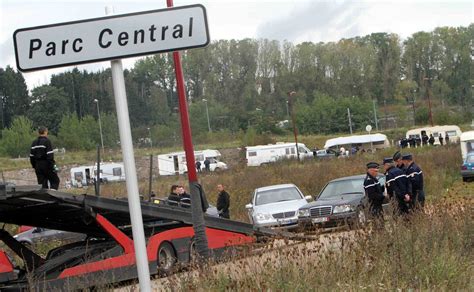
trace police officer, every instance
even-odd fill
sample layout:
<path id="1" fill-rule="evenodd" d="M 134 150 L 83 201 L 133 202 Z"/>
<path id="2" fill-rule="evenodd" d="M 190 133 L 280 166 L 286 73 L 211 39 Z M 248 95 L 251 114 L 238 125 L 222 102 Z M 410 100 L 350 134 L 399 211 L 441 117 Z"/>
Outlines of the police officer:
<path id="1" fill-rule="evenodd" d="M 387 192 L 390 198 L 395 198 L 398 204 L 398 213 L 401 215 L 409 213 L 408 203 L 410 202 L 411 195 L 409 191 L 409 182 L 407 178 L 405 173 L 394 164 L 393 158 L 386 158 L 383 160 L 383 164 L 386 176 L 386 184 Z"/>
<path id="2" fill-rule="evenodd" d="M 420 167 L 414 162 L 411 154 L 404 154 L 402 157 L 403 163 L 405 164 L 407 177 L 412 187 L 412 193 L 411 208 L 415 208 L 417 203 L 422 207 L 424 206 L 425 198 L 424 190 L 423 173 Z"/>
<path id="3" fill-rule="evenodd" d="M 393 154 L 393 160 L 397 168 L 401 169 L 404 173 L 405 171 L 405 166 L 402 161 L 402 154 L 398 151 Z"/>
<path id="4" fill-rule="evenodd" d="M 230 196 L 227 191 L 226 193 L 224 186 L 222 184 L 218 184 L 217 187 L 218 193 L 219 191 L 216 206 L 217 209 L 219 214 L 219 217 L 224 218 L 230 219 L 230 214 L 229 210 L 230 204 Z"/>
<path id="5" fill-rule="evenodd" d="M 370 215 L 376 218 L 383 218 L 383 210 L 382 205 L 385 197 L 384 192 L 384 188 L 378 181 L 377 177 L 379 170 L 379 164 L 375 162 L 369 162 L 367 165 L 367 173 L 366 177 L 364 181 L 364 185 L 365 193 L 368 198 L 369 202 L 369 209 Z"/>
<path id="6" fill-rule="evenodd" d="M 35 171 L 37 178 L 38 184 L 41 184 L 43 188 L 48 189 L 48 180 L 50 185 L 51 189 L 58 189 L 60 180 L 57 174 L 57 169 L 55 163 L 54 157 L 54 153 L 51 142 L 47 137 L 48 135 L 48 129 L 42 126 L 38 128 L 39 137 L 32 142 L 30 153 L 30 162 Z"/>

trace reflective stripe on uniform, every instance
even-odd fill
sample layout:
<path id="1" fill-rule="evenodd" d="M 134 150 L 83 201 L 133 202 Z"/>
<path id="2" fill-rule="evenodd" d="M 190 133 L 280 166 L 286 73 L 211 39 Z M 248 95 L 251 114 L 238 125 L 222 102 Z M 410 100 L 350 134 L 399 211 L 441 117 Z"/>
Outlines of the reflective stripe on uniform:
<path id="1" fill-rule="evenodd" d="M 370 187 L 375 186 L 380 183 L 373 183 L 373 184 L 365 186 L 363 187 L 366 189 Z"/>
<path id="2" fill-rule="evenodd" d="M 46 154 L 50 154 L 54 153 L 54 149 L 53 151 L 46 152 Z"/>
<path id="3" fill-rule="evenodd" d="M 410 177 L 414 177 L 416 175 L 421 175 L 422 173 L 422 171 L 418 171 L 420 172 L 414 172 L 406 176 Z"/>
<path id="4" fill-rule="evenodd" d="M 396 180 L 401 177 L 406 177 L 406 175 L 404 174 L 402 175 L 400 175 L 394 178 L 387 181 L 386 183 L 389 184 L 391 182 Z"/>
<path id="5" fill-rule="evenodd" d="M 45 145 L 39 145 L 31 147 L 31 149 L 43 148 L 47 148 L 46 147 Z"/>

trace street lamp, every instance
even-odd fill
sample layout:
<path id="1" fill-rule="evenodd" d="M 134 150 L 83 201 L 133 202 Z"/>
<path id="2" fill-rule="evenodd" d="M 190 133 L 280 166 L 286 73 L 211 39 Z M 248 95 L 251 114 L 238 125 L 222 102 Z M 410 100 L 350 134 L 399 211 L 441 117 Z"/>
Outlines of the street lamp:
<path id="1" fill-rule="evenodd" d="M 208 108 L 207 99 L 202 99 L 203 103 L 204 101 L 206 106 L 206 111 L 208 126 L 208 131 L 211 132 L 212 132 L 210 124 L 209 113 Z"/>
<path id="2" fill-rule="evenodd" d="M 97 109 L 98 118 L 99 124 L 100 134 L 102 150 L 105 155 L 105 153 L 103 139 L 103 135 L 102 131 L 101 120 L 99 106 L 99 101 L 96 99 L 94 99 L 94 103 L 96 103 Z"/>
<path id="3" fill-rule="evenodd" d="M 150 144 L 150 148 L 153 148 L 152 140 L 151 131 L 149 127 L 147 129 L 149 134 Z"/>
<path id="4" fill-rule="evenodd" d="M 291 109 L 291 114 L 293 129 L 295 140 L 296 149 L 298 161 L 300 160 L 300 155 L 298 146 L 297 135 L 297 130 L 296 126 L 295 117 L 292 100 L 292 96 L 296 94 L 296 92 L 295 91 L 291 91 L 289 92 L 288 93 L 288 105 Z"/>

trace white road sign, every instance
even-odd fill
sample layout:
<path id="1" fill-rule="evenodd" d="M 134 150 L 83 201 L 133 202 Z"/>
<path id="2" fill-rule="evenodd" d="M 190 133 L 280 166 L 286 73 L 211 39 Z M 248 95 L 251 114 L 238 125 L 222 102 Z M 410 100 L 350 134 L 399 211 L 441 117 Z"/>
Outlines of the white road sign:
<path id="1" fill-rule="evenodd" d="M 14 42 L 17 67 L 20 71 L 26 72 L 36 70 L 137 56 L 201 47 L 206 46 L 210 41 L 205 8 L 201 5 L 188 5 L 179 7 L 105 17 L 27 28 L 19 29 L 14 32 Z"/>

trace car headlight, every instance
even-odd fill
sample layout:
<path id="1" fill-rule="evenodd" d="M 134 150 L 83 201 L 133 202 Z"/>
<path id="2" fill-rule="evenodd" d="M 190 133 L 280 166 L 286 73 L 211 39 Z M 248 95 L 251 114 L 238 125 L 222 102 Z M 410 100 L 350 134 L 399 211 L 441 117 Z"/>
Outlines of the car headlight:
<path id="1" fill-rule="evenodd" d="M 308 209 L 301 209 L 299 210 L 298 211 L 298 217 L 309 217 L 310 215 L 310 210 Z"/>
<path id="2" fill-rule="evenodd" d="M 338 205 L 340 206 L 335 206 L 333 210 L 334 215 L 336 213 L 341 213 L 354 211 L 354 210 L 353 206 L 349 205 Z"/>
<path id="3" fill-rule="evenodd" d="M 257 213 L 255 216 L 256 220 L 259 221 L 267 221 L 272 219 L 273 218 L 271 214 L 267 214 Z"/>

